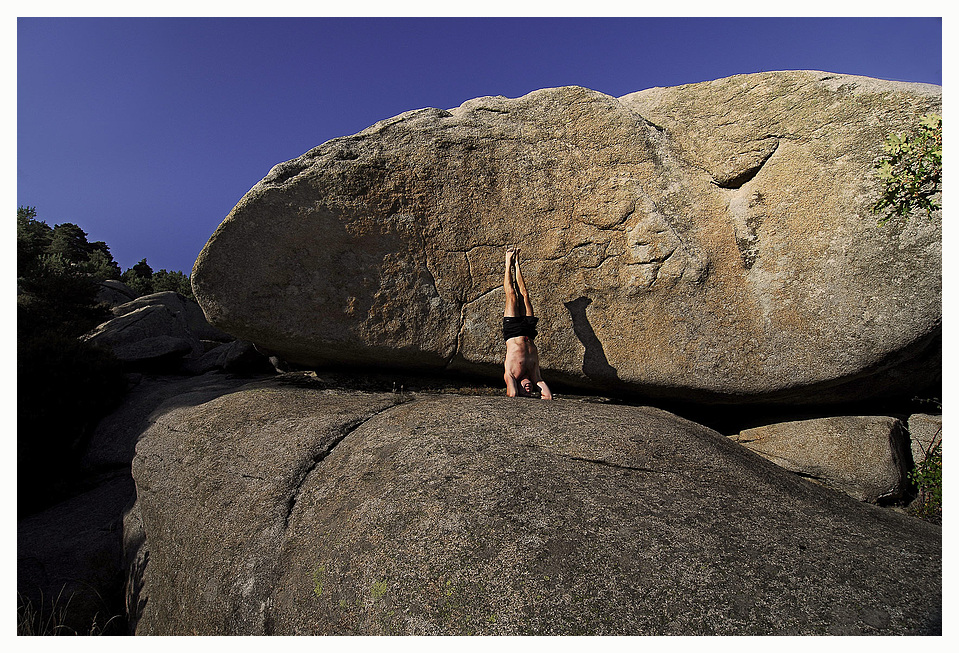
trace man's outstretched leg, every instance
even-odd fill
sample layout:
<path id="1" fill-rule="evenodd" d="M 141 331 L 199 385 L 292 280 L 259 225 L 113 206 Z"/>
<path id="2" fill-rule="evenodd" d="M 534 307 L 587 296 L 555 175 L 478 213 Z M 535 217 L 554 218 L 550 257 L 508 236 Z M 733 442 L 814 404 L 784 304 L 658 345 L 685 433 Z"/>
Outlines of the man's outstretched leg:
<path id="1" fill-rule="evenodd" d="M 513 278 L 513 271 L 516 254 L 516 250 L 509 246 L 506 251 L 506 256 L 504 276 L 504 284 L 505 300 L 504 317 L 515 317 L 522 316 L 522 306 L 517 293 Z"/>
<path id="2" fill-rule="evenodd" d="M 527 288 L 521 272 L 518 256 L 518 250 L 516 250 L 513 260 L 515 271 L 515 278 L 519 294 L 524 304 L 525 315 L 532 318 L 534 315 L 533 309 Z"/>

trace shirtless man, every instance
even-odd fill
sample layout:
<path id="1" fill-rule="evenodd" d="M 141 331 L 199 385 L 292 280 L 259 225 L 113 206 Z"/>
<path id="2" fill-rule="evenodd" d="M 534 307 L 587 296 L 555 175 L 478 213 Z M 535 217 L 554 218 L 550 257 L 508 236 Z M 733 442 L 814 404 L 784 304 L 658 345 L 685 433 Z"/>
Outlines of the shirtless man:
<path id="1" fill-rule="evenodd" d="M 518 261 L 519 250 L 509 247 L 506 251 L 505 271 L 504 275 L 505 305 L 503 324 L 503 332 L 506 345 L 505 370 L 504 377 L 507 388 L 507 397 L 534 397 L 538 394 L 543 399 L 552 399 L 552 395 L 547 385 L 541 377 L 538 351 L 533 341 L 537 333 L 535 326 L 539 319 L 534 316 L 533 309 Z"/>

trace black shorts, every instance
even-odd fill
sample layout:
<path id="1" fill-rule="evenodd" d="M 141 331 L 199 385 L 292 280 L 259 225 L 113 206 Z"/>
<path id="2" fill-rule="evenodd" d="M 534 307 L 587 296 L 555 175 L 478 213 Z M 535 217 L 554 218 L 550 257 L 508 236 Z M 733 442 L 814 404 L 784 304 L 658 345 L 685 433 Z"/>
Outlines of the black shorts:
<path id="1" fill-rule="evenodd" d="M 503 317 L 503 333 L 504 341 L 508 340 L 514 337 L 523 336 L 529 337 L 532 341 L 537 335 L 536 325 L 539 318 L 534 316 L 521 316 L 519 317 Z"/>

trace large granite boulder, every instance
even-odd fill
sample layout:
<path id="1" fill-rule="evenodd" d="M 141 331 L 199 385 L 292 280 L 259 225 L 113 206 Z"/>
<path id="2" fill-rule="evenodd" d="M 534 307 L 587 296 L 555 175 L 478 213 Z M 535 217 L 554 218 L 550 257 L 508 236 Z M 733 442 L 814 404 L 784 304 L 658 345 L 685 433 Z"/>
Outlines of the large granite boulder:
<path id="1" fill-rule="evenodd" d="M 715 432 L 658 409 L 557 399 L 551 402 L 476 396 L 330 391 L 302 373 L 254 383 L 202 404 L 161 408 L 137 446 L 133 469 L 139 500 L 124 522 L 129 616 L 137 634 L 873 634 L 941 632 L 941 528 L 821 488 L 785 471 Z"/>
<path id="2" fill-rule="evenodd" d="M 452 110 L 420 109 L 385 120 L 353 136 L 334 139 L 274 168 L 244 196 L 211 237 L 192 270 L 194 293 L 212 324 L 294 364 L 372 364 L 471 371 L 500 377 L 503 247 L 518 245 L 540 323 L 541 362 L 548 378 L 581 385 L 701 401 L 839 401 L 915 391 L 941 373 L 941 218 L 897 219 L 880 228 L 868 208 L 880 192 L 872 167 L 887 134 L 912 127 L 921 114 L 941 109 L 941 87 L 803 71 L 761 73 L 613 97 L 580 87 L 546 88 L 516 99 L 483 96 Z"/>
<path id="3" fill-rule="evenodd" d="M 907 489 L 908 455 L 908 436 L 899 419 L 883 416 L 840 416 L 778 423 L 747 429 L 733 436 L 733 440 L 780 466 L 863 501 L 875 502 L 895 500 L 901 497 Z"/>
<path id="4" fill-rule="evenodd" d="M 152 415 L 169 401 L 178 406 L 198 405 L 249 383 L 250 379 L 213 372 L 197 376 L 142 375 L 128 392 L 119 406 L 99 421 L 90 437 L 86 450 L 80 461 L 81 468 L 87 476 L 93 477 L 106 471 L 129 467 L 134 457 L 136 443 L 152 422 Z"/>

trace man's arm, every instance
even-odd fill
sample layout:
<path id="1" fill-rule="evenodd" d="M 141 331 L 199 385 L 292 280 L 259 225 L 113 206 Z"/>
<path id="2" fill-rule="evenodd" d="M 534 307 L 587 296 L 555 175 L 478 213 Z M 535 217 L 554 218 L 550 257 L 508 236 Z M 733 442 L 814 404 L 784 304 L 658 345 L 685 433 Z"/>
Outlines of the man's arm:
<path id="1" fill-rule="evenodd" d="M 552 394 L 545 381 L 540 380 L 537 384 L 541 391 L 541 399 L 548 400 L 552 400 Z"/>
<path id="2" fill-rule="evenodd" d="M 537 362 L 536 369 L 536 385 L 540 388 L 541 392 L 541 399 L 548 400 L 552 400 L 552 395 L 550 390 L 548 386 L 542 378 L 539 366 Z"/>
<path id="3" fill-rule="evenodd" d="M 517 380 L 508 373 L 510 372 L 504 372 L 504 379 L 506 383 L 508 397 L 515 397 L 519 396 L 519 385 Z"/>

